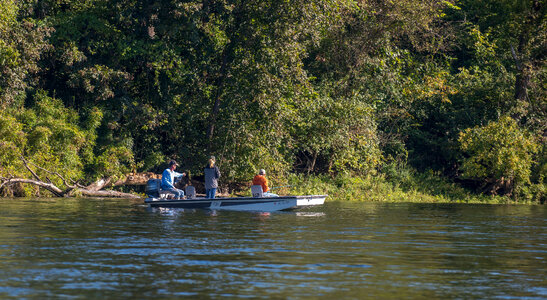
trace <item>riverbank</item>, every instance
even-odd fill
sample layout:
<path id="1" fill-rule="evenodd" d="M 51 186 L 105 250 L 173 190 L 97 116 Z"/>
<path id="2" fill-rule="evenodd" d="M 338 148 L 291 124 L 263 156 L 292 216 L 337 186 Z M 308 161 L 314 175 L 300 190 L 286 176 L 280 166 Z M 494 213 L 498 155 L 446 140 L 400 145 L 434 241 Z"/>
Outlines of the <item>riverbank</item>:
<path id="1" fill-rule="evenodd" d="M 288 177 L 288 187 L 277 190 L 280 194 L 295 194 L 299 195 L 310 194 L 328 194 L 330 199 L 341 201 L 359 201 L 392 202 L 437 203 L 467 203 L 502 204 L 539 204 L 538 201 L 516 201 L 506 196 L 491 196 L 474 193 L 432 172 L 424 173 L 402 172 L 395 178 L 384 175 L 361 177 L 355 177 L 347 175 L 340 175 L 334 178 L 327 176 L 314 176 L 292 175 Z"/>
<path id="2" fill-rule="evenodd" d="M 421 173 L 407 168 L 396 172 L 382 173 L 372 176 L 363 176 L 359 177 L 342 174 L 337 176 L 323 175 L 290 174 L 283 178 L 270 178 L 270 186 L 274 187 L 273 192 L 282 195 L 295 195 L 328 194 L 328 200 L 355 202 L 384 202 L 439 203 L 470 203 L 493 204 L 545 204 L 545 187 L 536 186 L 536 193 L 526 198 L 522 197 L 516 200 L 510 197 L 497 195 L 493 196 L 476 193 L 434 172 Z M 144 185 L 129 185 L 115 186 L 114 191 L 105 190 L 105 192 L 118 193 L 142 198 L 146 197 Z M 56 197 L 49 193 L 42 193 L 33 185 L 19 185 L 18 190 L 19 197 Z M 217 196 L 227 197 L 234 196 L 250 196 L 250 187 L 244 183 L 240 183 L 237 188 L 230 193 L 217 192 Z M 198 180 L 195 184 L 200 184 Z"/>
<path id="3" fill-rule="evenodd" d="M 436 203 L 464 203 L 487 204 L 544 204 L 546 199 L 541 200 L 542 193 L 538 196 L 531 196 L 526 199 L 521 198 L 516 200 L 508 196 L 491 195 L 481 194 L 465 188 L 436 172 L 420 172 L 410 169 L 398 169 L 398 170 L 367 176 L 356 177 L 344 174 L 334 176 L 328 175 L 318 175 L 290 174 L 283 178 L 271 177 L 269 184 L 273 192 L 282 195 L 299 195 L 328 194 L 327 200 L 358 202 L 366 201 L 371 202 L 387 202 Z M 244 183 L 240 183 L 237 188 L 230 193 L 217 192 L 217 196 L 225 197 L 236 196 L 251 196 L 250 187 Z M 130 186 L 122 191 L 137 193 L 144 197 L 143 191 L 131 190 Z"/>

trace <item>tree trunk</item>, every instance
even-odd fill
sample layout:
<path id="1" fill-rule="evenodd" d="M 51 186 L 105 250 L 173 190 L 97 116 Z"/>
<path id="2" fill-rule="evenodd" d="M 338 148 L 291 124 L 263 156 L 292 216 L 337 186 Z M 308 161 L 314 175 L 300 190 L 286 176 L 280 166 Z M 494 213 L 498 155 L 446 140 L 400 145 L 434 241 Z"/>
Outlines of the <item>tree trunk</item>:
<path id="1" fill-rule="evenodd" d="M 132 173 L 128 174 L 122 178 L 114 182 L 113 183 L 111 177 L 106 178 L 102 178 L 91 184 L 84 188 L 91 191 L 97 191 L 107 187 L 113 187 L 125 185 L 146 185 L 149 179 L 161 179 L 161 175 L 150 172 L 145 172 L 143 173 Z"/>
<path id="2" fill-rule="evenodd" d="M 126 193 L 110 190 L 102 190 L 94 191 L 83 189 L 75 189 L 69 194 L 72 195 L 79 193 L 83 196 L 94 197 L 104 197 L 127 198 L 131 198 L 133 199 L 142 198 L 138 195 L 128 193 Z"/>
<path id="3" fill-rule="evenodd" d="M 518 73 L 516 77 L 515 86 L 515 100 L 530 101 L 528 95 L 528 90 L 530 86 L 532 67 L 530 60 L 529 45 L 534 29 L 541 25 L 542 21 L 542 12 L 545 2 L 537 0 L 534 0 L 531 4 L 528 11 L 521 28 L 522 28 L 519 35 L 519 42 L 516 54 L 513 47 L 511 47 L 511 51 L 516 64 Z"/>
<path id="4" fill-rule="evenodd" d="M 161 176 L 151 172 L 143 173 L 131 173 L 125 176 L 121 179 L 113 183 L 112 177 L 100 179 L 86 187 L 74 181 L 70 185 L 62 175 L 57 172 L 52 172 L 31 162 L 27 161 L 25 157 L 21 155 L 20 157 L 26 168 L 30 173 L 34 179 L 20 178 L 12 178 L 0 177 L 0 192 L 5 189 L 13 191 L 9 186 L 16 186 L 20 184 L 32 184 L 47 190 L 57 197 L 64 197 L 78 195 L 98 197 L 141 198 L 137 195 L 110 190 L 103 190 L 103 188 L 110 186 L 133 185 L 146 185 L 149 179 L 154 179 L 161 178 Z M 55 185 L 46 175 L 47 182 L 41 179 L 31 166 L 31 165 L 43 171 L 47 174 L 54 175 L 62 180 L 65 187 L 64 190 Z"/>
<path id="5" fill-rule="evenodd" d="M 528 94 L 528 90 L 530 82 L 530 73 L 528 69 L 528 66 L 524 66 L 521 71 L 520 69 L 518 75 L 516 76 L 515 89 L 515 99 L 518 100 L 525 101 L 529 101 Z"/>
<path id="6" fill-rule="evenodd" d="M 67 185 L 67 188 L 63 190 L 51 182 L 47 182 L 37 179 L 15 178 L 3 178 L 0 188 L 11 186 L 18 184 L 30 184 L 38 186 L 47 190 L 57 197 L 66 197 L 78 195 L 93 197 L 107 197 L 130 198 L 140 198 L 139 195 L 110 190 L 103 190 L 103 188 L 111 186 L 134 185 L 146 185 L 148 180 L 154 178 L 161 178 L 161 176 L 150 172 L 146 173 L 129 174 L 123 179 L 112 183 L 112 178 L 103 178 L 85 187 L 78 185 Z"/>
<path id="7" fill-rule="evenodd" d="M 65 195 L 63 190 L 62 190 L 53 184 L 51 183 L 47 183 L 42 181 L 29 179 L 19 178 L 14 178 L 5 182 L 1 185 L 0 186 L 16 184 L 17 183 L 23 183 L 32 184 L 43 188 L 49 191 L 55 195 L 55 196 L 62 197 Z"/>
<path id="8" fill-rule="evenodd" d="M 311 162 L 308 162 L 307 173 L 308 175 L 312 172 L 314 171 L 318 155 L 318 151 L 314 151 L 313 155 L 312 160 Z"/>
<path id="9" fill-rule="evenodd" d="M 138 195 L 110 190 L 102 190 L 82 188 L 74 186 L 70 186 L 63 190 L 51 183 L 47 183 L 42 181 L 29 179 L 19 178 L 12 178 L 2 183 L 0 187 L 5 186 L 12 185 L 20 183 L 32 184 L 43 188 L 49 191 L 53 194 L 58 197 L 64 197 L 73 196 L 79 194 L 84 196 L 95 197 L 107 197 L 130 198 L 140 198 L 140 196 Z"/>
<path id="10" fill-rule="evenodd" d="M 213 136 L 216 124 L 216 121 L 220 106 L 221 97 L 223 92 L 224 83 L 224 79 L 226 75 L 226 70 L 228 62 L 228 58 L 229 52 L 231 48 L 229 44 L 222 54 L 222 61 L 220 71 L 217 80 L 215 98 L 212 110 L 210 116 L 209 124 L 206 136 L 208 141 L 208 151 L 212 150 L 211 149 Z"/>
<path id="11" fill-rule="evenodd" d="M 237 5 L 233 12 L 234 20 L 229 29 L 228 32 L 233 34 L 232 35 L 229 42 L 224 49 L 221 58 L 221 65 L 216 81 L 216 92 L 213 106 L 209 120 L 209 124 L 206 135 L 208 142 L 208 151 L 210 151 L 212 146 L 212 141 L 216 125 L 217 116 L 219 112 L 222 95 L 224 91 L 225 82 L 229 72 L 228 71 L 233 60 L 234 52 L 239 37 L 237 33 L 242 23 L 240 8 L 241 10 L 241 5 Z"/>
<path id="12" fill-rule="evenodd" d="M 96 191 L 100 190 L 111 183 L 111 177 L 107 178 L 102 178 L 91 184 L 86 187 L 87 190 L 92 191 Z"/>

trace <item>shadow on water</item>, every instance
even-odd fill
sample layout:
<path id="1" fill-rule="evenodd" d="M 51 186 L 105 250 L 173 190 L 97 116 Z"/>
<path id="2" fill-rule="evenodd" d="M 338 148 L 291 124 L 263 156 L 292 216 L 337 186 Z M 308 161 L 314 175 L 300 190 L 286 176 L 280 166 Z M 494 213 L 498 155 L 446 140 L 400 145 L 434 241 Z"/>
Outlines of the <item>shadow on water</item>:
<path id="1" fill-rule="evenodd" d="M 546 279 L 547 233 L 545 225 L 547 210 L 541 206 L 329 202 L 320 207 L 294 211 L 268 213 L 149 208 L 140 201 L 124 200 L 73 199 L 0 199 L 0 290 L 0 298 L 166 298 L 178 297 L 325 298 L 462 298 L 466 299 L 509 298 L 543 299 L 547 297 Z"/>

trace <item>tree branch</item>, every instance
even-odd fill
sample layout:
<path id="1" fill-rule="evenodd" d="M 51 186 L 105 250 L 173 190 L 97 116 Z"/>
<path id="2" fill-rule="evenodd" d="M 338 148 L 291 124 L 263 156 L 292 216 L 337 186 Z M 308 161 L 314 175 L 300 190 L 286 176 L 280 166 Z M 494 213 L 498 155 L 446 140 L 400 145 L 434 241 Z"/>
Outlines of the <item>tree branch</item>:
<path id="1" fill-rule="evenodd" d="M 127 184 L 132 185 L 145 185 L 149 178 L 158 178 L 158 175 L 153 173 L 144 173 L 128 174 L 123 178 L 113 183 L 111 177 L 107 178 L 103 178 L 93 183 L 88 186 L 84 186 L 70 179 L 73 184 L 69 184 L 67 179 L 57 172 L 48 170 L 31 162 L 27 161 L 22 154 L 20 157 L 28 171 L 29 171 L 35 179 L 15 178 L 10 173 L 10 178 L 4 177 L 0 177 L 0 188 L 18 183 L 32 184 L 44 188 L 59 197 L 71 196 L 75 194 L 79 194 L 84 196 L 99 197 L 139 198 L 141 197 L 138 195 L 110 190 L 101 190 L 107 186 L 119 186 Z M 53 174 L 61 179 L 66 187 L 64 191 L 54 184 L 46 174 L 48 182 L 44 182 L 38 175 L 29 165 L 31 165 L 49 174 Z"/>
<path id="2" fill-rule="evenodd" d="M 39 180 L 26 179 L 22 178 L 11 178 L 1 184 L 0 187 L 1 187 L 5 185 L 11 185 L 17 183 L 27 183 L 36 185 L 42 187 L 56 195 L 56 196 L 61 197 L 65 196 L 65 195 L 62 190 L 58 188 L 58 187 L 51 183 L 47 183 Z"/>
<path id="3" fill-rule="evenodd" d="M 68 184 L 66 179 L 57 172 L 53 172 L 46 169 L 35 164 L 31 162 L 29 163 L 36 167 L 50 174 L 52 174 L 58 176 L 63 182 L 66 186 L 72 187 L 77 183 L 72 180 L 71 180 L 73 183 L 73 185 L 70 185 Z M 51 181 L 49 178 L 47 179 L 50 181 Z"/>
<path id="4" fill-rule="evenodd" d="M 32 174 L 34 178 L 40 181 L 42 181 L 36 173 L 28 166 L 28 162 L 27 161 L 22 154 L 20 157 L 22 160 L 24 164 L 28 171 Z"/>

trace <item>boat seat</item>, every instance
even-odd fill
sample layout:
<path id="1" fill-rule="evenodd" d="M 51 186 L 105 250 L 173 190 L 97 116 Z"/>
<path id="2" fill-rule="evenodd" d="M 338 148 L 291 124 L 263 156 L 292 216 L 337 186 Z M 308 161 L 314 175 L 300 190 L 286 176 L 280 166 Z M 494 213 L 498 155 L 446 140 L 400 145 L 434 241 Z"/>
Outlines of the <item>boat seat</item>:
<path id="1" fill-rule="evenodd" d="M 187 199 L 191 199 L 196 198 L 195 186 L 187 186 L 185 189 L 186 197 Z"/>
<path id="2" fill-rule="evenodd" d="M 252 185 L 251 188 L 252 197 L 259 198 L 263 197 L 263 190 L 261 185 Z"/>

